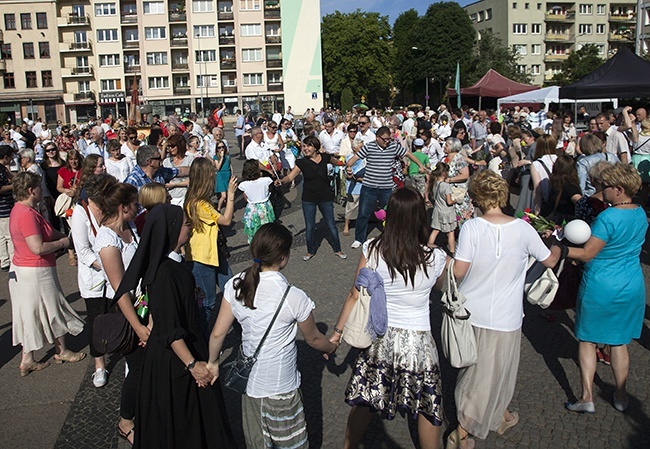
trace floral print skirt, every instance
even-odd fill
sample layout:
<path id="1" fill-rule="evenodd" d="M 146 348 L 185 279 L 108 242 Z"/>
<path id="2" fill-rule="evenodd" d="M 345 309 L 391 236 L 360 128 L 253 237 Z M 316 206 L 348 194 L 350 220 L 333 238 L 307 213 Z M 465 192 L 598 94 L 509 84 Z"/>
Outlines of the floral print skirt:
<path id="1" fill-rule="evenodd" d="M 345 401 L 350 405 L 368 406 L 373 411 L 380 411 L 383 417 L 390 420 L 399 412 L 409 413 L 415 419 L 421 412 L 433 425 L 440 426 L 443 419 L 442 396 L 442 385 L 437 348 L 430 331 L 417 331 L 392 327 L 388 327 L 386 334 L 374 341 L 370 347 L 361 351 L 357 359 L 345 393 Z"/>
<path id="2" fill-rule="evenodd" d="M 250 244 L 256 232 L 263 225 L 275 221 L 275 215 L 272 207 L 270 201 L 266 201 L 261 203 L 248 203 L 245 210 L 243 218 L 244 228 L 244 232 L 247 237 L 248 243 Z"/>

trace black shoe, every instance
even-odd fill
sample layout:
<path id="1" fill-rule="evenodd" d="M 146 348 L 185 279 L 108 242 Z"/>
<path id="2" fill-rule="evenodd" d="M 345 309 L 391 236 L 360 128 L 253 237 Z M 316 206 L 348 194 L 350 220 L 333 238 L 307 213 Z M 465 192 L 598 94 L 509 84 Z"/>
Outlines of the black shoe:
<path id="1" fill-rule="evenodd" d="M 0 270 L 3 272 L 8 272 L 10 268 L 11 267 L 7 266 L 5 267 L 1 267 Z"/>

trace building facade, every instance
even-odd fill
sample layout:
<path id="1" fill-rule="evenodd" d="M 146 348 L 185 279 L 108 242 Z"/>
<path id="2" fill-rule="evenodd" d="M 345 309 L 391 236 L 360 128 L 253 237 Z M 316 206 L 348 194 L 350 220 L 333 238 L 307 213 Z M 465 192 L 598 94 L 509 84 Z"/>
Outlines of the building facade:
<path id="1" fill-rule="evenodd" d="M 635 47 L 637 12 L 637 2 L 614 0 L 583 3 L 568 1 L 558 1 L 546 2 L 511 0 L 481 0 L 465 7 L 478 33 L 492 32 L 502 39 L 503 43 L 518 52 L 520 56 L 519 69 L 531 75 L 534 84 L 540 85 L 551 80 L 561 69 L 561 63 L 568 58 L 569 54 L 587 44 L 593 44 L 597 46 L 602 57 L 612 57 L 622 45 Z"/>
<path id="2" fill-rule="evenodd" d="M 14 112 L 16 118 L 40 116 L 52 121 L 79 122 L 97 115 L 127 115 L 133 98 L 143 112 L 168 115 L 175 111 L 181 114 L 191 111 L 207 112 L 224 102 L 231 114 L 237 109 L 271 111 L 291 106 L 295 110 L 321 106 L 323 101 L 320 41 L 320 2 L 316 0 L 73 0 L 45 1 L 1 0 L 3 20 L 2 55 L 0 66 L 4 81 L 0 95 L 0 111 Z"/>
<path id="3" fill-rule="evenodd" d="M 643 0 L 639 0 L 637 7 L 638 14 L 636 34 L 636 51 L 639 56 L 643 56 L 650 52 L 650 1 Z"/>

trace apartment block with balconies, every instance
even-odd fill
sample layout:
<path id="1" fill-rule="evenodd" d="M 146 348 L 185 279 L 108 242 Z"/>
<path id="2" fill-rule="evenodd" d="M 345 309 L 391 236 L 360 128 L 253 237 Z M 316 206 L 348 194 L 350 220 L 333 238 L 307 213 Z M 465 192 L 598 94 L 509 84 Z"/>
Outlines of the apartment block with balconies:
<path id="1" fill-rule="evenodd" d="M 546 2 L 511 0 L 482 0 L 464 7 L 479 34 L 490 31 L 499 36 L 505 44 L 519 53 L 519 69 L 531 75 L 534 84 L 542 85 L 551 81 L 554 75 L 560 71 L 562 63 L 573 52 L 588 44 L 596 45 L 602 58 L 611 57 L 623 45 L 634 46 L 637 9 L 636 3 L 625 1 L 597 1 L 593 3 L 577 1 L 550 1 Z"/>

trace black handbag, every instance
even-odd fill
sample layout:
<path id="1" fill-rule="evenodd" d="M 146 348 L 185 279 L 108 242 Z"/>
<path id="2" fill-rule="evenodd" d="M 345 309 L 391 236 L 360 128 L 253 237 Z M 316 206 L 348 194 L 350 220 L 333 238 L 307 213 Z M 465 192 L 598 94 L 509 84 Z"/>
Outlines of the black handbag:
<path id="1" fill-rule="evenodd" d="M 136 340 L 136 336 L 135 332 L 126 318 L 121 312 L 99 314 L 95 319 L 93 326 L 93 345 L 99 354 L 125 354 L 131 351 L 134 346 Z"/>
<path id="2" fill-rule="evenodd" d="M 226 259 L 230 258 L 231 254 L 227 244 L 227 240 L 224 234 L 221 230 L 218 230 L 217 239 L 217 248 L 219 259 Z"/>
<path id="3" fill-rule="evenodd" d="M 248 357 L 244 355 L 242 346 L 240 346 L 238 354 L 235 360 L 222 365 L 225 373 L 224 380 L 225 387 L 243 395 L 246 391 L 248 380 L 253 367 L 257 360 L 257 356 L 275 321 L 280 311 L 290 289 L 292 285 L 288 285 L 272 319 L 257 347 L 253 355 Z"/>

